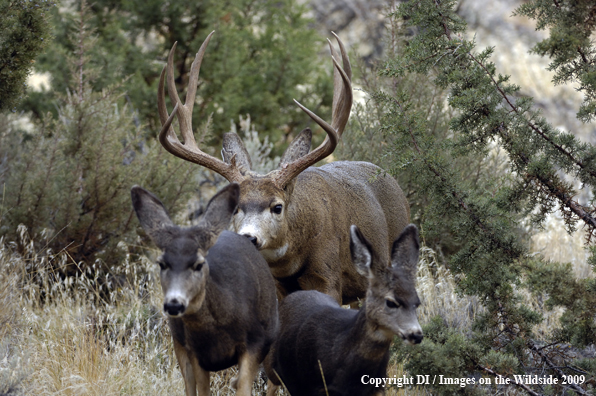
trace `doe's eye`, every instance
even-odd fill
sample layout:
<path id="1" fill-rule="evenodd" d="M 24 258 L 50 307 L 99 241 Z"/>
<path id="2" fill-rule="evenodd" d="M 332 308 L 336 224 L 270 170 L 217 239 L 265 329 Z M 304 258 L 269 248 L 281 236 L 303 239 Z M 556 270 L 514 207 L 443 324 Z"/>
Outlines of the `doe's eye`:
<path id="1" fill-rule="evenodd" d="M 192 269 L 195 271 L 201 271 L 202 268 L 205 262 L 205 259 L 201 256 L 199 256 L 194 264 L 193 263 Z"/>
<path id="2" fill-rule="evenodd" d="M 157 263 L 160 266 L 161 270 L 165 270 L 167 268 L 167 264 L 162 260 L 158 260 Z"/>
<path id="3" fill-rule="evenodd" d="M 273 213 L 277 214 L 281 214 L 283 206 L 280 204 L 276 204 L 278 205 L 273 206 L 271 210 Z"/>
<path id="4" fill-rule="evenodd" d="M 387 307 L 392 308 L 397 308 L 400 306 L 393 301 L 388 299 L 387 300 L 386 298 L 386 303 Z"/>

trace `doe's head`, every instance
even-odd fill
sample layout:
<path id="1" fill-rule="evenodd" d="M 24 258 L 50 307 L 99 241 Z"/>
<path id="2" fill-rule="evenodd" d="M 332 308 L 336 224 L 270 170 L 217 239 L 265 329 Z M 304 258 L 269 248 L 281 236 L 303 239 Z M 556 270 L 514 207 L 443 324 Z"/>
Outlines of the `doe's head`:
<path id="1" fill-rule="evenodd" d="M 414 344 L 420 343 L 424 337 L 416 315 L 416 309 L 421 304 L 415 288 L 416 275 L 419 252 L 419 246 L 418 231 L 415 225 L 411 224 L 405 228 L 397 239 L 393 243 L 390 263 L 382 262 L 370 243 L 363 235 L 356 225 L 352 225 L 350 229 L 350 248 L 353 261 L 359 273 L 369 278 L 369 285 L 366 296 L 366 309 L 367 319 L 373 322 L 376 327 L 400 336 L 405 341 Z"/>
<path id="2" fill-rule="evenodd" d="M 177 317 L 189 312 L 197 311 L 201 306 L 205 298 L 205 287 L 209 272 L 209 266 L 205 259 L 208 251 L 215 243 L 221 232 L 228 228 L 230 221 L 238 203 L 239 193 L 239 187 L 236 183 L 232 183 L 221 190 L 211 199 L 200 222 L 196 226 L 185 228 L 174 225 L 161 201 L 155 195 L 136 185 L 130 190 L 134 209 L 143 228 L 162 253 L 157 262 L 160 266 L 160 277 L 164 298 L 164 310 L 170 317 Z"/>

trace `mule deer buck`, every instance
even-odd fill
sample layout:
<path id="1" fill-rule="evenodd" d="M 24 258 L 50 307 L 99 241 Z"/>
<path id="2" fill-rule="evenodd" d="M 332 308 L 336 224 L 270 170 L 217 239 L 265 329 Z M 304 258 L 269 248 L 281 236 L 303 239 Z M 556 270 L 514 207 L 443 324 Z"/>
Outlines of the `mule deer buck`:
<path id="1" fill-rule="evenodd" d="M 386 370 L 389 357 L 389 347 L 395 334 L 409 343 L 420 343 L 423 337 L 416 313 L 416 309 L 420 303 L 415 287 L 416 272 L 419 248 L 417 228 L 413 225 L 407 226 L 393 245 L 390 264 L 381 260 L 377 252 L 356 226 L 352 225 L 350 230 L 352 259 L 358 271 L 368 279 L 369 285 L 364 302 L 359 311 L 341 308 L 330 296 L 314 291 L 298 291 L 287 296 L 280 304 L 280 332 L 265 361 L 265 366 L 269 380 L 267 396 L 274 396 L 281 380 L 292 396 L 328 395 L 333 396 L 360 396 L 384 394 L 382 390 L 369 383 L 370 379 L 387 377 Z"/>
<path id="2" fill-rule="evenodd" d="M 402 191 L 396 181 L 372 163 L 347 161 L 331 163 L 317 168 L 310 166 L 330 155 L 334 150 L 345 128 L 352 106 L 351 66 L 343 44 L 337 36 L 343 67 L 335 60 L 338 56 L 330 41 L 334 73 L 334 90 L 331 125 L 296 101 L 297 105 L 325 130 L 328 135 L 318 148 L 310 152 L 312 132 L 306 128 L 294 139 L 285 152 L 277 169 L 263 176 L 251 171 L 251 160 L 239 136 L 234 133 L 226 133 L 223 138 L 222 161 L 201 151 L 194 140 L 191 121 L 201 63 L 213 31 L 201 46 L 192 65 L 185 105 L 181 103 L 174 84 L 173 57 L 176 45 L 170 51 L 167 63 L 161 74 L 158 91 L 158 109 L 162 125 L 159 140 L 169 152 L 183 159 L 206 167 L 240 185 L 240 198 L 239 207 L 233 219 L 233 230 L 248 237 L 264 256 L 277 283 L 280 298 L 295 290 L 314 289 L 330 295 L 339 302 L 350 303 L 363 296 L 367 287 L 366 279 L 358 274 L 350 260 L 348 231 L 350 224 L 355 224 L 369 237 L 374 248 L 382 261 L 387 262 L 390 244 L 409 222 L 409 206 Z M 168 94 L 175 106 L 170 116 L 165 104 L 164 83 L 166 73 Z M 184 143 L 180 142 L 171 124 L 177 114 Z"/>
<path id="3" fill-rule="evenodd" d="M 169 325 L 174 343 L 174 350 L 184 379 L 187 396 L 195 395 L 198 387 L 199 396 L 210 395 L 210 372 L 224 369 L 239 364 L 238 377 L 231 383 L 237 390 L 238 395 L 249 396 L 259 365 L 267 354 L 278 330 L 278 317 L 275 284 L 266 262 L 256 249 L 245 237 L 226 231 L 238 202 L 239 188 L 237 184 L 229 184 L 212 198 L 203 217 L 197 226 L 186 228 L 176 227 L 168 216 L 163 205 L 154 195 L 138 186 L 133 187 L 131 191 L 133 205 L 141 224 L 152 240 L 164 252 L 159 259 L 161 282 L 164 295 L 164 309 L 169 317 Z"/>

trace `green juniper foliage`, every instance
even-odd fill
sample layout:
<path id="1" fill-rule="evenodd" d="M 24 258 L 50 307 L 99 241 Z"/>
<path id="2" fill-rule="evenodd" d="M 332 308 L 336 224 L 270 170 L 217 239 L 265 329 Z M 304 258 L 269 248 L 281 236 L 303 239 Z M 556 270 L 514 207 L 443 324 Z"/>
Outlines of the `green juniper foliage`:
<path id="1" fill-rule="evenodd" d="M 50 10 L 55 9 L 53 1 L 43 0 L 22 0 L 18 1 L 8 0 L 0 0 L 0 60 L 0 111 L 13 110 L 24 94 L 26 85 L 26 80 L 31 71 L 35 59 L 50 40 L 50 26 L 48 22 Z"/>
<path id="2" fill-rule="evenodd" d="M 147 125 L 148 134 L 155 136 L 161 127 L 156 110 L 157 81 L 173 43 L 178 42 L 174 57 L 176 85 L 179 91 L 185 91 L 191 64 L 202 42 L 212 30 L 216 32 L 209 45 L 201 69 L 196 105 L 193 116 L 193 125 L 198 126 L 212 114 L 214 132 L 217 137 L 211 144 L 216 145 L 222 134 L 228 130 L 230 120 L 237 120 L 238 115 L 251 114 L 255 127 L 275 143 L 284 143 L 286 137 L 313 123 L 309 117 L 297 108 L 292 98 L 318 111 L 323 118 L 328 118 L 332 99 L 331 65 L 327 57 L 321 57 L 320 51 L 325 49 L 323 39 L 308 25 L 312 22 L 304 16 L 306 6 L 296 4 L 295 0 L 254 0 L 165 2 L 161 0 L 138 0 L 122 2 L 100 0 L 90 3 L 90 26 L 96 31 L 97 41 L 89 53 L 91 61 L 98 69 L 98 75 L 91 85 L 95 92 L 129 76 L 123 86 L 127 100 L 139 114 L 140 122 Z M 64 70 L 62 59 L 66 53 L 72 52 L 74 44 L 66 39 L 72 29 L 78 2 L 55 11 L 56 40 L 40 59 L 38 69 L 52 74 L 53 92 L 35 93 L 24 107 L 40 117 L 48 111 L 54 111 L 51 100 L 55 94 L 64 92 L 68 84 L 68 73 Z"/>
<path id="3" fill-rule="evenodd" d="M 406 368 L 414 374 L 441 374 L 452 377 L 489 376 L 519 374 L 577 374 L 572 364 L 556 364 L 562 357 L 557 346 L 563 342 L 582 347 L 596 343 L 596 291 L 594 279 L 574 279 L 568 265 L 543 261 L 538 257 L 530 257 L 517 225 L 525 218 L 538 227 L 547 214 L 559 209 L 569 230 L 573 230 L 580 224 L 586 231 L 587 242 L 592 242 L 596 226 L 592 203 L 588 206 L 576 201 L 573 186 L 563 175 L 576 179 L 592 192 L 596 184 L 595 148 L 554 128 L 532 106 L 532 99 L 517 96 L 520 87 L 510 84 L 508 76 L 499 75 L 490 59 L 493 49 L 476 51 L 474 42 L 464 38 L 465 24 L 454 11 L 455 1 L 418 0 L 402 3 L 393 17 L 404 21 L 404 28 L 415 34 L 403 38 L 403 53 L 387 62 L 381 75 L 399 82 L 414 74 L 425 76 L 438 88 L 448 92 L 447 102 L 453 113 L 449 126 L 450 134 L 437 139 L 429 112 L 417 105 L 410 92 L 397 85 L 395 90 L 377 92 L 373 98 L 383 107 L 382 130 L 392 138 L 389 152 L 394 164 L 389 169 L 397 176 L 405 172 L 418 190 L 424 193 L 430 203 L 421 214 L 421 225 L 425 235 L 438 237 L 446 229 L 460 241 L 456 251 L 448 257 L 448 265 L 461 279 L 458 286 L 461 292 L 479 297 L 487 310 L 476 319 L 472 332 L 465 335 L 446 327 L 440 320 L 430 323 L 425 330 L 429 341 L 416 348 L 399 348 L 400 357 L 409 357 Z M 495 183 L 470 184 L 455 162 L 483 155 L 496 147 L 500 148 L 508 158 L 509 171 L 504 175 L 486 176 Z M 541 316 L 523 304 L 520 292 L 524 288 L 548 298 L 547 305 L 566 309 L 549 345 L 538 345 L 532 328 L 542 320 Z M 492 393 L 495 387 L 443 385 L 434 388 L 437 393 Z M 517 385 L 533 395 L 547 392 L 545 387 L 538 385 Z M 571 390 L 579 394 L 593 391 L 593 385 L 570 385 Z M 593 365 L 583 364 L 581 374 L 594 377 Z M 563 392 L 561 387 L 548 391 Z M 585 53 L 594 53 L 591 46 Z"/>
<path id="4" fill-rule="evenodd" d="M 596 30 L 596 2 L 589 0 L 572 1 L 568 0 L 553 1 L 549 0 L 535 0 L 521 5 L 516 12 L 519 15 L 525 15 L 537 21 L 537 29 L 550 29 L 550 37 L 540 42 L 533 48 L 533 52 L 543 56 L 548 55 L 552 61 L 548 69 L 555 72 L 553 83 L 558 84 L 573 82 L 579 82 L 579 89 L 584 95 L 584 101 L 576 117 L 585 122 L 596 120 L 596 52 L 594 48 L 594 34 Z"/>
<path id="5" fill-rule="evenodd" d="M 57 101 L 58 117 L 37 125 L 29 134 L 5 128 L 0 138 L 0 150 L 14 150 L 7 170 L 1 173 L 0 185 L 3 189 L 0 210 L 0 235 L 6 235 L 8 240 L 19 241 L 17 225 L 24 225 L 40 250 L 49 249 L 55 253 L 66 251 L 71 259 L 65 272 L 84 270 L 100 259 L 100 269 L 105 270 L 118 263 L 127 252 L 115 246 L 122 241 L 134 242 L 135 237 L 132 207 L 130 203 L 130 187 L 135 184 L 142 185 L 159 195 L 170 211 L 180 206 L 193 188 L 192 176 L 196 168 L 192 164 L 176 160 L 155 141 L 146 140 L 130 106 L 121 104 L 121 86 L 113 85 L 95 93 L 91 87 L 92 76 L 96 75 L 87 55 L 94 40 L 93 32 L 87 28 L 87 14 L 84 6 L 80 14 L 79 29 L 74 39 L 75 52 L 67 57 L 70 70 L 69 90 Z"/>

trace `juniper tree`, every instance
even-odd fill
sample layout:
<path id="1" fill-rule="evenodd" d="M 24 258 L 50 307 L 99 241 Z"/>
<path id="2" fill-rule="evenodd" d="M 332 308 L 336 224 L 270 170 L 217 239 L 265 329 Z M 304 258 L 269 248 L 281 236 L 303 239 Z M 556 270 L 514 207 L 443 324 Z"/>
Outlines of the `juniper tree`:
<path id="1" fill-rule="evenodd" d="M 58 117 L 36 125 L 33 131 L 24 134 L 9 128 L 0 137 L 0 147 L 14 149 L 9 169 L 1 174 L 2 198 L 0 202 L 0 234 L 12 241 L 19 241 L 17 226 L 24 225 L 40 250 L 50 249 L 54 253 L 65 252 L 69 255 L 68 268 L 59 268 L 65 273 L 84 270 L 98 262 L 101 275 L 105 273 L 127 253 L 127 249 L 117 248 L 119 242 L 134 242 L 135 237 L 132 207 L 130 203 L 130 187 L 136 183 L 160 194 L 171 213 L 180 207 L 193 189 L 194 166 L 175 160 L 155 141 L 147 140 L 133 110 L 128 105 L 122 105 L 122 84 L 114 84 L 96 93 L 91 87 L 94 71 L 88 55 L 95 38 L 87 23 L 88 14 L 83 6 L 77 22 L 77 34 L 72 37 L 74 52 L 68 55 L 65 63 L 69 65 L 70 75 L 67 93 L 58 97 L 57 105 Z"/>
<path id="2" fill-rule="evenodd" d="M 53 1 L 41 0 L 28 1 L 24 0 L 17 1 L 7 0 L 0 0 L 0 7 L 0 61 L 0 111 L 13 110 L 25 92 L 26 80 L 31 71 L 35 59 L 50 40 L 50 26 L 48 22 L 50 9 L 55 8 Z"/>
<path id="3" fill-rule="evenodd" d="M 325 49 L 322 38 L 308 25 L 312 22 L 305 16 L 305 5 L 300 5 L 292 0 L 236 0 L 223 2 L 212 0 L 196 2 L 135 1 L 119 2 L 100 0 L 91 4 L 90 26 L 96 30 L 97 44 L 89 50 L 92 61 L 100 70 L 92 88 L 98 91 L 126 77 L 131 77 L 124 85 L 127 99 L 138 113 L 142 124 L 146 124 L 148 133 L 155 136 L 160 128 L 156 107 L 157 82 L 169 51 L 176 41 L 175 68 L 176 82 L 180 90 L 186 87 L 191 63 L 202 42 L 211 31 L 216 31 L 207 51 L 202 67 L 193 124 L 198 125 L 212 114 L 214 131 L 217 139 L 228 130 L 230 120 L 238 120 L 238 116 L 250 114 L 257 130 L 277 143 L 312 121 L 294 105 L 292 97 L 319 111 L 323 117 L 330 114 L 332 86 L 328 77 L 329 68 L 318 52 Z M 79 5 L 74 1 L 70 6 L 55 11 L 56 41 L 40 59 L 37 69 L 50 72 L 52 76 L 53 92 L 33 94 L 26 107 L 39 116 L 53 110 L 51 99 L 55 92 L 64 92 L 68 76 L 61 64 L 64 54 L 73 50 L 72 43 L 65 39 L 72 28 L 73 13 Z"/>
<path id="4" fill-rule="evenodd" d="M 584 101 L 578 112 L 577 117 L 584 122 L 593 121 L 596 117 L 596 53 L 594 48 L 593 35 L 596 28 L 596 4 L 592 1 L 587 0 L 577 1 L 557 1 L 535 0 L 521 5 L 516 12 L 519 15 L 524 15 L 537 20 L 537 30 L 549 28 L 549 37 L 539 43 L 533 48 L 533 52 L 543 56 L 547 55 L 552 59 L 548 69 L 555 72 L 553 83 L 558 84 L 577 82 L 579 86 L 578 90 L 584 94 Z"/>
<path id="5" fill-rule="evenodd" d="M 580 361 L 561 365 L 554 363 L 570 357 L 561 355 L 561 343 L 582 347 L 596 343 L 596 279 L 574 279 L 570 265 L 544 261 L 538 256 L 531 256 L 519 235 L 519 224 L 522 218 L 539 227 L 547 214 L 556 211 L 562 214 L 568 231 L 574 230 L 580 224 L 586 231 L 586 241 L 591 245 L 596 227 L 593 203 L 583 204 L 574 199 L 575 191 L 570 178 L 578 181 L 593 193 L 596 182 L 595 148 L 572 135 L 556 130 L 533 105 L 532 98 L 518 96 L 519 87 L 509 82 L 509 77 L 498 74 L 490 58 L 494 49 L 476 50 L 474 42 L 464 38 L 465 24 L 454 11 L 455 1 L 418 0 L 402 3 L 392 17 L 397 18 L 414 34 L 404 38 L 402 55 L 387 62 L 381 74 L 388 78 L 399 80 L 415 74 L 426 76 L 433 85 L 448 92 L 448 104 L 453 114 L 449 124 L 450 134 L 436 140 L 428 113 L 417 106 L 411 92 L 399 88 L 394 92 L 377 92 L 374 96 L 385 112 L 380 126 L 391 138 L 390 157 L 394 161 L 391 170 L 394 174 L 408 173 L 419 192 L 429 198 L 421 218 L 423 233 L 439 238 L 444 227 L 459 239 L 457 251 L 448 257 L 448 265 L 461 279 L 458 286 L 461 292 L 479 297 L 487 310 L 476 319 L 472 332 L 464 335 L 437 320 L 428 325 L 426 332 L 427 340 L 420 348 L 402 349 L 398 353 L 409 358 L 407 366 L 412 373 L 461 377 L 480 375 L 491 377 L 515 374 L 552 374 L 559 378 L 564 374 L 579 373 L 594 378 L 593 360 Z M 467 182 L 464 174 L 452 163 L 464 160 L 475 161 L 495 147 L 499 147 L 507 157 L 509 171 L 504 174 L 485 175 L 487 182 L 479 189 Z M 554 330 L 549 345 L 540 344 L 532 329 L 542 321 L 542 316 L 523 303 L 520 292 L 523 288 L 547 296 L 547 306 L 564 308 L 559 328 Z M 579 79 L 588 99 L 594 87 L 587 83 L 592 79 L 594 44 L 584 39 L 578 51 L 587 59 L 569 78 Z M 583 21 L 581 29 L 588 38 L 595 28 L 583 2 L 554 1 L 558 6 L 574 17 L 566 21 Z M 493 393 L 494 387 L 465 387 L 441 385 L 434 390 L 438 393 Z M 562 393 L 564 387 L 517 384 L 530 394 Z M 549 11 L 539 11 L 550 2 L 533 2 L 519 12 L 547 15 Z M 593 383 L 567 387 L 578 394 L 593 392 Z M 578 115 L 588 120 L 590 105 L 585 103 Z M 575 47 L 567 52 L 578 53 Z"/>

